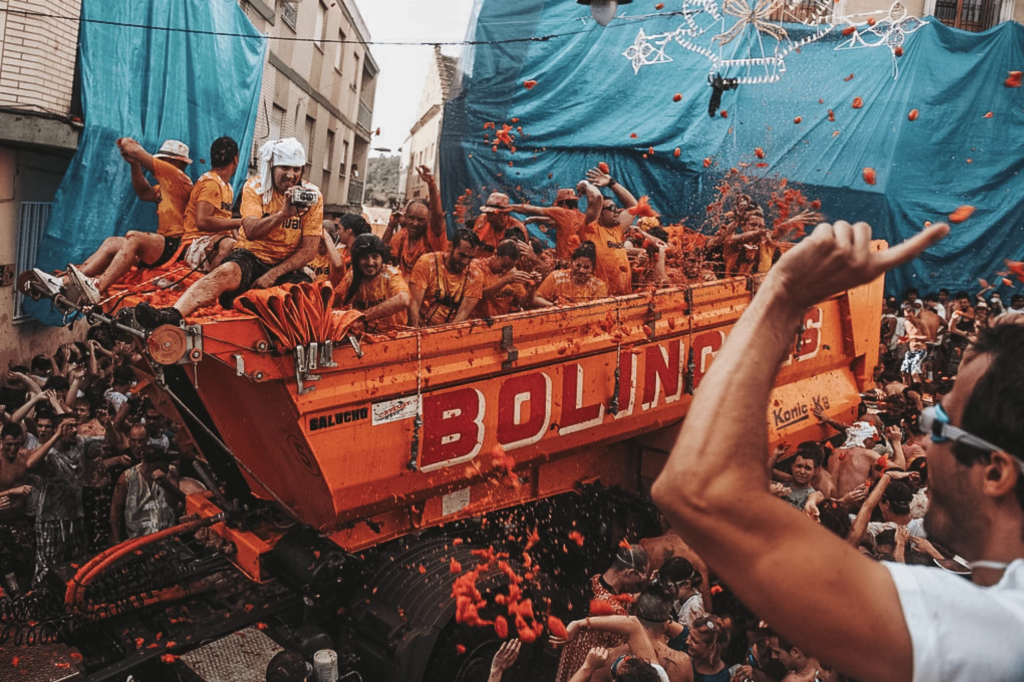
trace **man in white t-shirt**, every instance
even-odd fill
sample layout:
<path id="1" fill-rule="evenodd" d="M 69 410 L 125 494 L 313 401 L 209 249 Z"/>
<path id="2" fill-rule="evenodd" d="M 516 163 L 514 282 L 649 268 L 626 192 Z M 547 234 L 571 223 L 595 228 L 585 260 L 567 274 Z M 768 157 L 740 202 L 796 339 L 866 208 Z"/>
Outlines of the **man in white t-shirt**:
<path id="1" fill-rule="evenodd" d="M 931 504 L 924 523 L 929 537 L 966 558 L 974 568 L 971 582 L 938 568 L 876 563 L 768 492 L 766 413 L 774 379 L 808 307 L 876 280 L 892 268 L 905 264 L 949 232 L 946 224 L 933 225 L 893 249 L 875 250 L 868 224 L 822 224 L 778 261 L 737 323 L 695 396 L 673 451 L 650 493 L 670 523 L 744 604 L 769 622 L 785 638 L 851 678 L 897 682 L 1009 682 L 1024 679 L 1024 426 L 1024 327 L 1004 324 L 982 332 L 975 347 L 966 353 L 954 388 L 940 404 L 923 412 L 920 423 L 931 438 L 926 444 Z"/>

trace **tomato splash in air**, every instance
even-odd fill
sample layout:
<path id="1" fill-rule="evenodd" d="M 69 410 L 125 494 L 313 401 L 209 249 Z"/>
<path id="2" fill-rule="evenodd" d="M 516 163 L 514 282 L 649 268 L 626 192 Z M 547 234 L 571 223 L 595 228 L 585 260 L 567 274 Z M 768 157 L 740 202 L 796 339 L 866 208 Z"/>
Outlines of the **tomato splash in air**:
<path id="1" fill-rule="evenodd" d="M 626 210 L 628 213 L 636 217 L 657 217 L 658 215 L 650 205 L 649 202 L 648 197 L 645 195 L 640 197 L 636 205 Z"/>
<path id="2" fill-rule="evenodd" d="M 964 222 L 971 217 L 976 210 L 974 206 L 966 205 L 962 205 L 949 215 L 949 222 L 956 224 Z"/>
<path id="3" fill-rule="evenodd" d="M 919 110 L 917 109 L 913 109 L 909 112 L 908 117 L 909 122 L 910 121 L 916 121 L 919 115 Z"/>
<path id="4" fill-rule="evenodd" d="M 568 539 L 574 542 L 579 546 L 582 547 L 584 543 L 584 536 L 580 532 L 576 531 L 571 531 L 568 536 Z"/>

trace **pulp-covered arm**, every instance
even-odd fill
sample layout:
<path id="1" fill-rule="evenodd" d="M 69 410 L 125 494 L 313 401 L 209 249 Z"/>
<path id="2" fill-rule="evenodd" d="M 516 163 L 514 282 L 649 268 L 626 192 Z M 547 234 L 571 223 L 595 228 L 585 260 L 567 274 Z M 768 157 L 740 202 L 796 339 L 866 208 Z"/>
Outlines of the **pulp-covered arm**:
<path id="1" fill-rule="evenodd" d="M 415 282 L 410 282 L 409 323 L 411 327 L 417 328 L 422 326 L 422 322 L 420 318 L 420 312 L 426 292 L 422 286 Z"/>
<path id="2" fill-rule="evenodd" d="M 811 521 L 793 507 L 769 494 L 765 455 L 768 450 L 766 411 L 777 370 L 795 336 L 806 309 L 843 291 L 872 281 L 890 269 L 907 262 L 949 231 L 946 225 L 936 225 L 888 251 L 872 252 L 869 225 L 840 223 L 819 225 L 812 234 L 780 259 L 742 316 L 699 387 L 670 459 L 652 488 L 652 497 L 678 532 L 751 610 L 770 622 L 785 638 L 853 677 L 891 682 L 909 682 L 912 672 L 911 642 L 895 586 L 887 570 Z M 839 628 L 832 615 L 836 613 L 850 614 Z"/>
<path id="3" fill-rule="evenodd" d="M 434 235 L 439 238 L 445 234 L 445 217 L 438 187 L 435 179 L 428 166 L 422 165 L 415 169 L 428 188 L 429 202 L 429 228 Z"/>
<path id="4" fill-rule="evenodd" d="M 879 481 L 858 512 L 852 525 L 847 539 L 850 545 L 858 547 L 867 529 L 874 511 L 880 502 L 891 480 L 889 474 L 884 474 Z"/>
<path id="5" fill-rule="evenodd" d="M 304 235 L 297 250 L 285 260 L 271 269 L 254 283 L 254 288 L 268 288 L 274 285 L 278 278 L 303 267 L 314 257 L 319 247 L 321 236 L 313 235 Z"/>
<path id="6" fill-rule="evenodd" d="M 241 226 L 241 219 L 225 218 L 221 218 L 215 217 L 215 207 L 211 204 L 205 201 L 198 201 L 196 205 L 196 225 L 201 232 L 214 233 L 223 232 L 235 229 Z"/>
<path id="7" fill-rule="evenodd" d="M 138 142 L 131 138 L 125 137 L 116 141 L 123 158 L 131 165 L 131 180 L 134 191 L 140 200 L 150 202 L 156 202 L 158 198 L 156 190 L 144 176 L 143 169 L 154 172 L 154 159 Z"/>
<path id="8" fill-rule="evenodd" d="M 612 633 L 626 637 L 631 652 L 636 656 L 652 661 L 657 661 L 655 649 L 639 620 L 634 616 L 598 616 L 572 622 L 567 628 L 567 638 L 571 641 L 580 630 L 585 629 L 595 630 Z"/>

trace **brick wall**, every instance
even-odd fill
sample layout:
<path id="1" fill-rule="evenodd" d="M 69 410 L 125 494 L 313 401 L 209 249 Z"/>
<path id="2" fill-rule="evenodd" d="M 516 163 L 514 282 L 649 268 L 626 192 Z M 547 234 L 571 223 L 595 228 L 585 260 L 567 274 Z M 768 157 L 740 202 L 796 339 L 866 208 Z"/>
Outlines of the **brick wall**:
<path id="1" fill-rule="evenodd" d="M 73 20 L 22 15 L 19 11 L 33 12 L 66 17 L 79 17 L 82 0 L 0 0 L 0 48 L 0 106 L 67 115 L 70 111 L 78 34 L 78 21 Z"/>

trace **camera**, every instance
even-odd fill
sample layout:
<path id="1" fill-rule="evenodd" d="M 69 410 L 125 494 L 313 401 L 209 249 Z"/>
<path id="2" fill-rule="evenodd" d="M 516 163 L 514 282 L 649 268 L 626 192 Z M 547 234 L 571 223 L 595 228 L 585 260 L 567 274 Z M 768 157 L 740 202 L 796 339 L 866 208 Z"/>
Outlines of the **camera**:
<path id="1" fill-rule="evenodd" d="M 289 191 L 291 205 L 300 210 L 307 209 L 316 204 L 319 198 L 319 194 L 315 189 L 311 189 L 300 186 L 294 186 Z"/>

